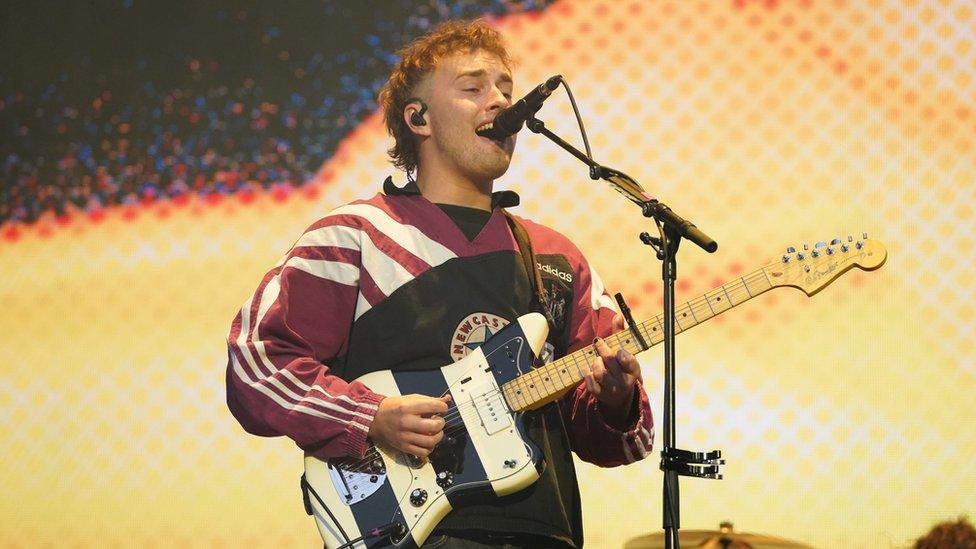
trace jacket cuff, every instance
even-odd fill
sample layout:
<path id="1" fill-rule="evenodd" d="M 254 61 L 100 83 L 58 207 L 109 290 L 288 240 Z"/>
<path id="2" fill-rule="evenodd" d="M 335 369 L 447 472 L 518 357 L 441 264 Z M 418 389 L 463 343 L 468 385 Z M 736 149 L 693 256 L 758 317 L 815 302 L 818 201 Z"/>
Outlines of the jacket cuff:
<path id="1" fill-rule="evenodd" d="M 606 429 L 614 434 L 625 435 L 631 435 L 635 434 L 643 419 L 643 412 L 641 404 L 641 397 L 642 387 L 639 379 L 634 387 L 634 392 L 631 403 L 630 411 L 624 424 L 621 424 L 609 421 L 604 412 L 602 403 L 597 401 L 596 406 L 597 416 L 599 420 Z"/>
<path id="2" fill-rule="evenodd" d="M 360 458 L 364 457 L 368 445 L 367 435 L 379 405 L 386 397 L 366 389 L 359 399 L 359 405 L 356 410 L 358 414 L 353 416 L 352 421 L 347 424 L 343 439 L 343 454 Z"/>

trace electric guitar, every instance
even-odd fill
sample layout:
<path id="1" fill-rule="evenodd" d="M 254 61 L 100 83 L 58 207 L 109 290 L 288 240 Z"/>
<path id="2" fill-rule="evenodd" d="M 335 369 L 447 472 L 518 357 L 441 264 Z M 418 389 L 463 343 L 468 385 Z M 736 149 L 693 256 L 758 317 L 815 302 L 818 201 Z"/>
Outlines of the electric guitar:
<path id="1" fill-rule="evenodd" d="M 321 459 L 307 454 L 302 484 L 307 512 L 314 517 L 327 549 L 395 547 L 399 549 L 419 547 L 443 517 L 454 508 L 473 502 L 513 493 L 534 483 L 540 475 L 541 452 L 526 434 L 521 415 L 555 400 L 580 383 L 595 352 L 590 346 L 539 367 L 534 367 L 549 331 L 543 315 L 533 312 L 517 319 L 463 359 L 434 371 L 377 371 L 358 379 L 377 393 L 388 395 L 422 394 L 432 396 L 453 395 L 445 419 L 445 438 L 426 460 L 370 446 L 364 458 Z M 798 252 L 791 247 L 780 259 L 676 307 L 675 333 L 680 333 L 775 287 L 793 286 L 812 296 L 854 266 L 871 271 L 885 263 L 887 253 L 883 244 L 864 235 L 863 239 L 832 240 Z M 632 330 L 639 330 L 648 347 L 663 342 L 663 314 L 605 338 L 611 349 L 621 347 L 634 354 L 644 350 Z"/>

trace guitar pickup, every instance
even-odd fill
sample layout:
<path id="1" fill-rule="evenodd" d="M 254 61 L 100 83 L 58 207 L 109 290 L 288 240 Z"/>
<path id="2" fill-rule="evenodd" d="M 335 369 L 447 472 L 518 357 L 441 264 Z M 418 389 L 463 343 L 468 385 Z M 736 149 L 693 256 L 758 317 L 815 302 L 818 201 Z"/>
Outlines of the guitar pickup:
<path id="1" fill-rule="evenodd" d="M 471 401 L 478 413 L 482 423 L 488 435 L 492 435 L 508 428 L 512 425 L 512 420 L 510 416 L 508 408 L 502 397 L 501 392 L 498 388 L 489 385 L 478 391 L 472 391 L 471 396 Z"/>

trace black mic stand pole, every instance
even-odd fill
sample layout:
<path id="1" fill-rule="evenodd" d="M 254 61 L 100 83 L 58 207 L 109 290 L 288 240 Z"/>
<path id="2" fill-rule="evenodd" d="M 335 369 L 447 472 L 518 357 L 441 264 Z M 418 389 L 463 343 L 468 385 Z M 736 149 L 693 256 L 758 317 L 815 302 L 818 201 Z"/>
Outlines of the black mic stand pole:
<path id="1" fill-rule="evenodd" d="M 663 495 L 663 522 L 666 549 L 679 549 L 678 531 L 680 527 L 679 475 L 703 478 L 722 479 L 720 468 L 725 463 L 720 451 L 696 452 L 678 449 L 675 440 L 675 314 L 674 291 L 676 276 L 676 253 L 683 236 L 710 253 L 717 249 L 717 243 L 692 224 L 646 193 L 636 181 L 621 172 L 602 166 L 547 129 L 542 121 L 532 118 L 525 123 L 530 131 L 544 135 L 565 150 L 589 166 L 591 179 L 602 179 L 608 181 L 612 187 L 640 207 L 644 216 L 653 219 L 660 235 L 656 238 L 645 232 L 640 235 L 641 241 L 655 250 L 657 258 L 662 261 L 662 277 L 664 288 L 664 340 L 665 362 L 664 391 L 664 445 L 660 467 L 664 472 Z"/>

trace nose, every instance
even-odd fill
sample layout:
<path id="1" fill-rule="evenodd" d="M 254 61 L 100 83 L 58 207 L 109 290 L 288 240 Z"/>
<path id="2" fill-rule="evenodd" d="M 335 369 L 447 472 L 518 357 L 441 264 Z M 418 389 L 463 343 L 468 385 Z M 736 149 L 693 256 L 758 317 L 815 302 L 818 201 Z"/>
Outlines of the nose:
<path id="1" fill-rule="evenodd" d="M 503 109 L 511 105 L 510 99 L 506 98 L 501 89 L 497 86 L 492 86 L 491 88 L 488 106 L 487 110 L 490 111 Z"/>

